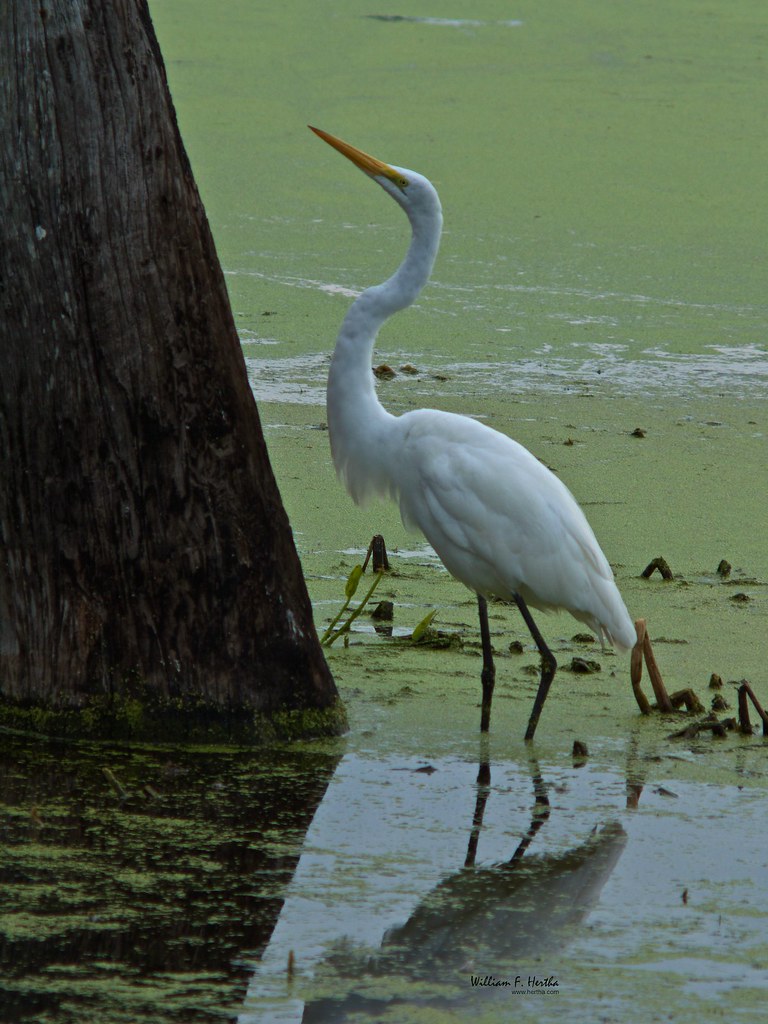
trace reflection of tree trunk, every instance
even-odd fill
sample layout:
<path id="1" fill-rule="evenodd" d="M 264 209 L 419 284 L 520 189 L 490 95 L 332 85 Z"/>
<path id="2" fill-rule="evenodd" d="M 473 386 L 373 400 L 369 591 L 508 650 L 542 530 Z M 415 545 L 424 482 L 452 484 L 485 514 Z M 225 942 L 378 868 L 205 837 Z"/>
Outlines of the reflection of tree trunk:
<path id="1" fill-rule="evenodd" d="M 72 708 L 139 683 L 166 701 L 265 711 L 332 706 L 337 694 L 316 640 L 306 588 L 268 459 L 210 231 L 177 128 L 161 59 L 145 0 L 45 0 L 0 6 L 0 98 L 5 126 L 0 136 L 0 300 L 2 304 L 2 387 L 0 391 L 0 684 L 5 699 Z"/>
<path id="2" fill-rule="evenodd" d="M 261 751 L 188 752 L 177 747 L 136 750 L 89 744 L 55 745 L 9 735 L 0 748 L 0 798 L 3 853 L 0 862 L 3 915 L 0 936 L 0 1018 L 4 1021 L 152 1021 L 156 1024 L 235 1020 L 253 969 L 247 965 L 266 947 L 282 906 L 283 891 L 292 878 L 305 835 L 337 764 L 333 754 L 284 746 L 265 759 Z M 106 756 L 125 794 L 117 793 L 102 773 Z"/>

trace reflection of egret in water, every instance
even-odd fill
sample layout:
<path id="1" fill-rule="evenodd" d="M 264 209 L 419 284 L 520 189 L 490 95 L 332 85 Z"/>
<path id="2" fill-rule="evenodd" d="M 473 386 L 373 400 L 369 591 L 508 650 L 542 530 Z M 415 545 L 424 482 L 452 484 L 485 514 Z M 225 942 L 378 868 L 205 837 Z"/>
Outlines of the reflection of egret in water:
<path id="1" fill-rule="evenodd" d="M 536 970 L 552 975 L 553 971 L 540 957 L 563 948 L 598 899 L 626 844 L 626 833 L 617 821 L 595 829 L 581 845 L 559 854 L 524 855 L 551 813 L 546 789 L 536 762 L 530 761 L 535 799 L 529 827 L 508 861 L 486 867 L 475 866 L 486 803 L 490 793 L 490 764 L 484 759 L 479 768 L 475 811 L 464 868 L 440 882 L 418 905 L 405 924 L 388 930 L 378 952 L 372 953 L 341 943 L 327 956 L 315 988 L 304 1009 L 303 1024 L 333 1024 L 351 1020 L 380 1020 L 384 1014 L 411 1006 L 430 1006 L 473 1015 L 495 1004 L 495 998 L 509 998 L 506 986 L 474 985 L 471 977 L 509 980 Z"/>

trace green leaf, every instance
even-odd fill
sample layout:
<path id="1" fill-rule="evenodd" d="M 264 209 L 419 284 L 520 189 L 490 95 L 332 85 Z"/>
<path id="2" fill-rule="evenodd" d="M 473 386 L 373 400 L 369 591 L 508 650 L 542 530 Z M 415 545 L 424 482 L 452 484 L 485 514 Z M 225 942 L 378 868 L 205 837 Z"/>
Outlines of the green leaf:
<path id="1" fill-rule="evenodd" d="M 356 565 L 350 573 L 345 588 L 345 594 L 348 600 L 352 598 L 356 591 L 363 573 L 363 569 L 362 565 Z"/>
<path id="2" fill-rule="evenodd" d="M 417 642 L 424 636 L 431 624 L 436 614 L 437 609 L 433 609 L 417 624 L 412 633 L 412 641 Z"/>

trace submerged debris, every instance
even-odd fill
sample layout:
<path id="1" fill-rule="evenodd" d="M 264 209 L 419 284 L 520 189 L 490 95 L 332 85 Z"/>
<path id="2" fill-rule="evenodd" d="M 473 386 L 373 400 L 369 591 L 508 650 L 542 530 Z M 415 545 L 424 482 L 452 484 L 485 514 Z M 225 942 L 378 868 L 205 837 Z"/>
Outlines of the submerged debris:
<path id="1" fill-rule="evenodd" d="M 659 556 L 652 560 L 641 573 L 641 577 L 647 579 L 653 574 L 653 572 L 658 570 L 664 580 L 671 580 L 674 578 L 671 570 L 667 562 L 663 557 Z"/>
<path id="2" fill-rule="evenodd" d="M 578 657 L 574 657 L 568 667 L 569 671 L 579 674 L 594 674 L 602 670 L 599 662 Z"/>
<path id="3" fill-rule="evenodd" d="M 370 617 L 376 620 L 389 622 L 393 621 L 394 615 L 394 605 L 392 601 L 386 600 L 382 600 L 370 611 Z"/>
<path id="4" fill-rule="evenodd" d="M 591 633 L 584 632 L 575 634 L 571 637 L 571 641 L 575 643 L 586 644 L 593 644 L 595 639 Z"/>
<path id="5" fill-rule="evenodd" d="M 704 706 L 691 688 L 685 688 L 671 694 L 669 699 L 674 709 L 678 711 L 683 704 L 687 712 L 692 713 L 700 713 L 704 711 Z"/>
<path id="6" fill-rule="evenodd" d="M 720 720 L 714 715 L 710 715 L 698 722 L 688 724 L 683 728 L 668 735 L 668 739 L 688 739 L 697 737 L 702 732 L 710 731 L 714 737 L 721 738 L 725 737 L 728 732 L 736 730 L 738 726 L 736 719 L 732 718 Z"/>
<path id="7" fill-rule="evenodd" d="M 673 739 L 681 738 L 688 739 L 696 737 L 702 732 L 709 731 L 715 737 L 721 738 L 731 731 L 737 731 L 744 735 L 752 735 L 754 731 L 749 717 L 748 702 L 752 703 L 762 722 L 762 731 L 764 736 L 768 735 L 768 716 L 755 695 L 750 684 L 747 680 L 742 680 L 738 685 L 738 697 L 739 715 L 738 719 L 731 717 L 719 720 L 715 712 L 715 702 L 722 702 L 723 706 L 728 707 L 719 694 L 713 699 L 713 710 L 701 721 L 689 724 L 682 729 L 672 733 L 668 738 Z"/>
<path id="8" fill-rule="evenodd" d="M 423 634 L 417 637 L 412 636 L 412 640 L 418 642 L 419 647 L 424 647 L 436 650 L 459 649 L 463 648 L 464 644 L 463 637 L 457 632 L 451 632 L 431 629 L 427 629 Z"/>

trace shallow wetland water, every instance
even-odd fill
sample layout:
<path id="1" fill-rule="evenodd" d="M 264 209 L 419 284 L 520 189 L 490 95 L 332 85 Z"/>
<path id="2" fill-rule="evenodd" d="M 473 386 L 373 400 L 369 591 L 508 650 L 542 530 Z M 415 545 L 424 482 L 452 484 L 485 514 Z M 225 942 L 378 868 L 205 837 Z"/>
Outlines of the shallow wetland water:
<path id="1" fill-rule="evenodd" d="M 734 682 L 746 677 L 768 705 L 766 490 L 768 363 L 764 283 L 765 14 L 759 2 L 590 5 L 493 2 L 390 11 L 368 3 L 262 5 L 154 0 L 151 5 L 183 133 L 214 232 L 273 462 L 321 630 L 339 608 L 347 576 L 376 532 L 386 538 L 392 567 L 375 596 L 394 603 L 391 636 L 364 613 L 327 655 L 351 718 L 347 737 L 265 751 L 70 747 L 5 737 L 2 755 L 2 1022 L 239 1022 L 666 1021 L 762 1021 L 768 992 L 768 748 L 760 733 L 670 739 L 685 715 L 641 717 L 631 692 L 628 660 L 574 637 L 583 630 L 565 615 L 540 621 L 561 666 L 531 747 L 521 740 L 536 687 L 536 652 L 512 608 L 490 606 L 497 681 L 490 737 L 479 736 L 479 646 L 474 602 L 386 504 L 355 508 L 332 473 L 323 405 L 325 373 L 335 333 L 352 295 L 391 272 L 407 242 L 407 225 L 393 203 L 305 129 L 307 120 L 434 179 L 443 199 L 447 228 L 432 284 L 380 337 L 379 358 L 397 371 L 378 391 L 392 412 L 425 405 L 469 413 L 516 437 L 559 474 L 586 509 L 633 616 L 645 618 L 669 690 L 692 687 L 709 710 L 713 672 L 724 679 L 722 719 L 737 713 Z M 410 632 L 434 608 L 436 638 L 414 645 Z M 639 576 L 658 554 L 667 558 L 675 579 Z M 600 664 L 591 675 L 569 670 L 575 656 Z M 588 757 L 573 760 L 573 741 L 586 742 Z"/>

